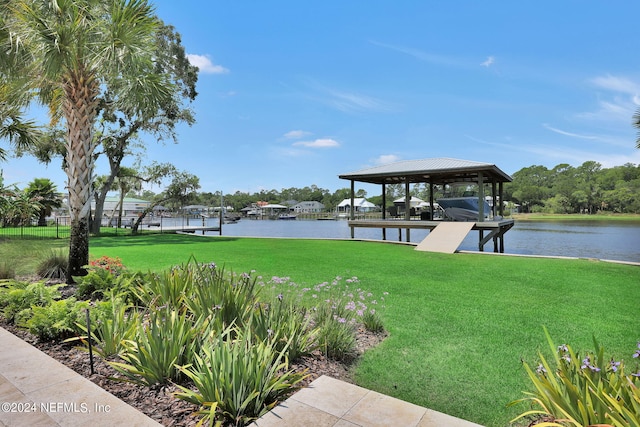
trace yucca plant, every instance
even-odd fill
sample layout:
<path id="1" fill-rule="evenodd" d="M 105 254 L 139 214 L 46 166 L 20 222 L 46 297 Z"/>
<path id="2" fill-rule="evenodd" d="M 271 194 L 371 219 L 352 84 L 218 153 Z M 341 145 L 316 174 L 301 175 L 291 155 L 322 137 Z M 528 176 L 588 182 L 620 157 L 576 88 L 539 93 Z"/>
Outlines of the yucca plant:
<path id="1" fill-rule="evenodd" d="M 530 415 L 551 417 L 556 421 L 537 424 L 539 426 L 573 426 L 577 427 L 597 425 L 614 425 L 620 427 L 640 427 L 640 395 L 638 391 L 638 374 L 625 375 L 624 361 L 604 358 L 604 350 L 594 338 L 595 352 L 588 352 L 581 358 L 567 345 L 555 346 L 545 327 L 545 333 L 553 355 L 553 364 L 549 363 L 540 352 L 539 356 L 541 361 L 536 369 L 532 369 L 527 363 L 522 362 L 536 392 L 524 392 L 528 396 L 510 403 L 510 405 L 526 402 L 531 403 L 538 408 L 526 411 L 512 421 L 515 421 Z M 635 357 L 640 354 L 637 350 Z"/>
<path id="2" fill-rule="evenodd" d="M 144 307 L 170 307 L 177 310 L 182 310 L 187 296 L 191 294 L 194 280 L 194 274 L 192 269 L 183 267 L 175 267 L 157 274 L 149 273 L 141 284 L 133 290 L 134 295 L 141 303 Z"/>
<path id="3" fill-rule="evenodd" d="M 92 330 L 91 334 L 94 351 L 105 359 L 115 355 L 118 355 L 125 351 L 125 343 L 134 339 L 140 319 L 139 313 L 130 305 L 125 303 L 117 296 L 112 293 L 109 300 L 102 302 L 98 302 L 96 309 L 92 311 L 99 313 L 91 321 Z M 78 338 L 85 343 L 87 343 L 88 332 L 86 323 L 79 321 L 76 326 L 86 335 Z"/>
<path id="4" fill-rule="evenodd" d="M 221 332 L 206 345 L 202 349 L 201 355 L 197 355 L 193 364 L 181 367 L 180 370 L 193 382 L 197 391 L 178 385 L 181 391 L 174 395 L 179 398 L 201 406 L 201 414 L 218 419 L 222 418 L 228 423 L 238 426 L 243 426 L 258 418 L 270 410 L 282 399 L 293 391 L 298 383 L 307 375 L 289 370 L 286 349 L 278 352 L 270 342 L 256 342 L 250 333 L 243 332 L 232 325 Z M 214 404 L 218 406 L 215 415 L 211 409 Z"/>
<path id="5" fill-rule="evenodd" d="M 189 364 L 193 361 L 197 332 L 194 328 L 191 319 L 173 309 L 165 308 L 165 309 L 150 311 L 147 319 L 138 325 L 135 339 L 124 342 L 125 350 L 119 355 L 126 363 L 114 362 L 109 363 L 133 382 L 149 385 L 164 384 L 172 380 L 177 380 L 181 377 L 177 366 Z"/>
<path id="6" fill-rule="evenodd" d="M 190 297 L 184 300 L 185 307 L 197 318 L 202 317 L 211 317 L 220 330 L 234 324 L 239 327 L 247 321 L 254 307 L 257 303 L 256 281 L 247 274 L 237 276 L 232 273 L 227 275 L 223 269 L 219 269 L 213 264 L 199 264 L 192 262 L 186 267 L 194 272 L 195 277 Z"/>

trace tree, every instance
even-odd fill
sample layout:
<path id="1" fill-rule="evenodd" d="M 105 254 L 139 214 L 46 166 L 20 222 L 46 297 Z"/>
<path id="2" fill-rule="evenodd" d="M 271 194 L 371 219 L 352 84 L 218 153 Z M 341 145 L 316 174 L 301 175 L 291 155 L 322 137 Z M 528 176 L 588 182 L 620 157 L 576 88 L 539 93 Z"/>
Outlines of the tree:
<path id="1" fill-rule="evenodd" d="M 116 106 L 120 104 L 115 98 L 123 95 L 112 91 L 106 91 L 99 103 L 100 119 L 96 145 L 101 147 L 109 162 L 110 172 L 100 190 L 95 192 L 95 220 L 91 225 L 91 232 L 99 234 L 105 198 L 117 177 L 125 176 L 119 172 L 124 158 L 133 153 L 132 148 L 140 133 L 148 133 L 159 140 L 170 139 L 176 142 L 175 126 L 183 121 L 189 125 L 194 123 L 193 111 L 183 105 L 183 100 L 193 101 L 197 95 L 195 87 L 198 69 L 189 63 L 180 36 L 173 27 L 161 23 L 155 35 L 154 54 L 156 72 L 165 76 L 173 82 L 172 91 L 162 104 L 155 105 L 155 111 L 148 109 L 141 114 L 129 111 L 120 111 Z"/>
<path id="2" fill-rule="evenodd" d="M 164 192 L 155 198 L 149 206 L 145 209 L 132 226 L 132 233 L 136 234 L 142 221 L 149 213 L 153 211 L 156 206 L 170 202 L 178 206 L 182 206 L 196 197 L 196 192 L 200 187 L 198 176 L 185 172 L 180 172 L 174 171 L 171 183 L 169 184 Z"/>
<path id="3" fill-rule="evenodd" d="M 66 170 L 68 181 L 68 196 L 71 224 L 69 250 L 69 282 L 73 281 L 72 276 L 86 274 L 84 266 L 88 264 L 89 246 L 89 219 L 91 204 L 95 141 L 93 133 L 101 94 L 107 91 L 113 94 L 114 108 L 130 115 L 144 115 L 148 111 L 155 111 L 170 98 L 172 83 L 156 70 L 154 62 L 154 37 L 160 27 L 147 0 L 76 0 L 54 1 L 26 0 L 0 0 L 0 13 L 4 25 L 0 44 L 8 54 L 0 63 L 4 74 L 12 80 L 12 95 L 4 95 L 2 100 L 21 108 L 33 99 L 18 101 L 16 89 L 25 96 L 29 95 L 48 107 L 53 123 L 64 117 L 66 128 Z"/>
<path id="4" fill-rule="evenodd" d="M 31 182 L 30 182 L 24 192 L 30 197 L 38 200 L 40 207 L 38 214 L 38 226 L 46 226 L 46 217 L 50 215 L 54 208 L 58 208 L 62 206 L 62 200 L 58 194 L 56 186 L 50 179 L 44 178 L 36 178 Z"/>

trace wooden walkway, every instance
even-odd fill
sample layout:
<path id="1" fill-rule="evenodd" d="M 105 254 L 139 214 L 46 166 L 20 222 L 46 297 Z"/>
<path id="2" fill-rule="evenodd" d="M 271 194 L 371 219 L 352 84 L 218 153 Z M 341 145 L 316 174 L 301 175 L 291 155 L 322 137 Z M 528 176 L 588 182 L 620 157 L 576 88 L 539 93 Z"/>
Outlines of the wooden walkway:
<path id="1" fill-rule="evenodd" d="M 410 229 L 427 229 L 431 232 L 441 224 L 447 223 L 447 221 L 437 220 L 392 220 L 349 220 L 348 224 L 351 229 L 351 238 L 354 238 L 354 228 L 378 228 L 382 229 L 382 239 L 386 241 L 386 229 L 398 229 L 399 233 L 399 239 L 401 242 L 401 230 L 406 229 L 406 241 L 410 242 Z M 479 235 L 478 244 L 478 251 L 484 251 L 484 246 L 489 242 L 493 240 L 494 245 L 493 252 L 504 253 L 504 234 L 513 227 L 515 223 L 513 219 L 507 220 L 502 219 L 498 221 L 466 222 L 451 222 L 455 224 L 471 224 L 471 230 L 477 230 Z M 450 237 L 443 233 L 442 239 L 447 239 Z"/>
<path id="2" fill-rule="evenodd" d="M 430 252 L 454 253 L 471 230 L 474 224 L 470 222 L 442 222 L 432 229 L 423 241 L 416 246 L 415 250 Z"/>

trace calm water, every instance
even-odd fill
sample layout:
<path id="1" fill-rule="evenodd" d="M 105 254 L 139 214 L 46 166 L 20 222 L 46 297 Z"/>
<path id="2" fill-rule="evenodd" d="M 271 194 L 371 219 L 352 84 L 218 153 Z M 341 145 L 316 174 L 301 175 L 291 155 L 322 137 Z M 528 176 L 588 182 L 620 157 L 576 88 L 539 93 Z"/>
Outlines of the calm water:
<path id="1" fill-rule="evenodd" d="M 625 261 L 640 262 L 640 224 L 636 222 L 622 222 L 580 221 L 572 222 L 532 221 L 516 222 L 515 226 L 505 234 L 505 252 L 514 254 L 545 255 L 606 259 Z M 294 237 L 325 238 L 350 238 L 350 231 L 346 220 L 329 221 L 309 220 L 255 220 L 243 219 L 236 223 L 223 225 L 223 236 Z M 355 228 L 355 238 L 382 239 L 381 229 Z M 478 232 L 472 231 L 462 244 L 459 249 L 477 251 Z M 420 242 L 428 234 L 428 230 L 411 230 L 411 242 Z M 387 229 L 387 240 L 398 240 L 398 232 L 394 229 Z M 493 243 L 485 245 L 485 251 L 493 251 Z"/>

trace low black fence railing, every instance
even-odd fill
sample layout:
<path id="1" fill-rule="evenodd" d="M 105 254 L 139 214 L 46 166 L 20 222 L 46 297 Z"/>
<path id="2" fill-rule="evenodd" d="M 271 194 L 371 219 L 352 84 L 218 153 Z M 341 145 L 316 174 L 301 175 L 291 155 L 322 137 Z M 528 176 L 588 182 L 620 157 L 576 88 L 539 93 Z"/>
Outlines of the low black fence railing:
<path id="1" fill-rule="evenodd" d="M 31 239 L 62 239 L 69 238 L 70 234 L 70 227 L 66 218 L 56 218 L 58 219 L 48 221 L 46 226 L 39 226 L 35 224 L 24 225 L 15 227 L 15 226 L 0 227 L 0 237 L 8 238 Z"/>

